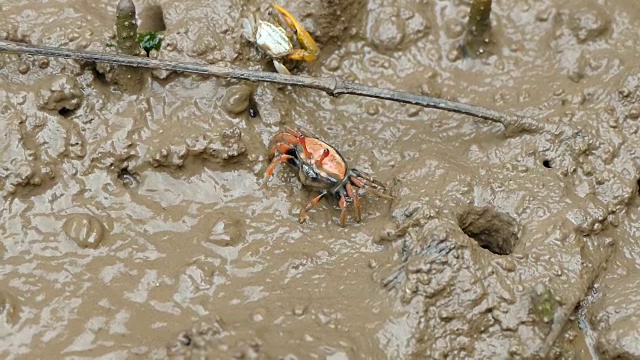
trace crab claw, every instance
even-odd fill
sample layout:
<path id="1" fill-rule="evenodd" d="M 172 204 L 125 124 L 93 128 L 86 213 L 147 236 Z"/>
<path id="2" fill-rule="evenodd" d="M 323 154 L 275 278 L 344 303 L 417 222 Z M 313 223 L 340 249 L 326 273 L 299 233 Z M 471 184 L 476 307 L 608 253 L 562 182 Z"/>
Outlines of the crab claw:
<path id="1" fill-rule="evenodd" d="M 275 4 L 272 6 L 280 15 L 286 24 L 294 33 L 298 42 L 302 48 L 293 51 L 289 56 L 290 59 L 311 62 L 315 61 L 319 52 L 319 48 L 314 40 L 304 27 L 300 23 L 289 11 Z"/>
<path id="2" fill-rule="evenodd" d="M 275 59 L 273 59 L 273 62 L 274 66 L 278 73 L 287 75 L 291 75 L 290 71 L 285 67 L 282 63 Z"/>
<path id="3" fill-rule="evenodd" d="M 242 36 L 246 38 L 248 40 L 252 42 L 256 41 L 254 29 L 255 29 L 255 20 L 252 15 L 250 18 L 244 18 L 242 21 L 242 28 L 243 26 Z"/>

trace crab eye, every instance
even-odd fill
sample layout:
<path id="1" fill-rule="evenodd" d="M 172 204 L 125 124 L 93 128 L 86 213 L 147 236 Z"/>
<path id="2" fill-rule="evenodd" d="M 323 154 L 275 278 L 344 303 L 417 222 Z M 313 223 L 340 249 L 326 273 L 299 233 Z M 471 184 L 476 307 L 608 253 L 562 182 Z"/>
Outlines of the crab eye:
<path id="1" fill-rule="evenodd" d="M 310 182 L 319 182 L 322 180 L 315 170 L 312 167 L 305 165 L 302 166 L 302 171 L 306 180 Z"/>
<path id="2" fill-rule="evenodd" d="M 311 168 L 307 167 L 305 167 L 304 172 L 305 170 L 305 174 L 310 180 L 315 181 L 319 180 L 318 179 L 318 177 L 316 173 Z"/>

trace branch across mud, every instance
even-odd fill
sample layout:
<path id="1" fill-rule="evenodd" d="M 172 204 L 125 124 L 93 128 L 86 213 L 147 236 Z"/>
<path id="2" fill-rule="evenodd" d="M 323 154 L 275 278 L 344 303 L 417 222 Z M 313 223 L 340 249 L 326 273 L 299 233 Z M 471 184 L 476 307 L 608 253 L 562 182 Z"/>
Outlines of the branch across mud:
<path id="1" fill-rule="evenodd" d="M 298 75 L 287 75 L 267 72 L 185 62 L 177 62 L 139 57 L 119 54 L 109 54 L 52 47 L 31 45 L 0 40 L 0 51 L 5 52 L 41 56 L 56 57 L 144 68 L 169 70 L 190 73 L 205 74 L 223 78 L 247 80 L 255 82 L 265 82 L 309 88 L 321 90 L 332 96 L 347 94 L 382 99 L 467 115 L 502 124 L 510 133 L 514 130 L 530 132 L 538 132 L 543 128 L 534 121 L 515 115 L 511 115 L 482 107 L 408 92 L 384 89 L 345 81 L 335 77 L 313 77 Z"/>

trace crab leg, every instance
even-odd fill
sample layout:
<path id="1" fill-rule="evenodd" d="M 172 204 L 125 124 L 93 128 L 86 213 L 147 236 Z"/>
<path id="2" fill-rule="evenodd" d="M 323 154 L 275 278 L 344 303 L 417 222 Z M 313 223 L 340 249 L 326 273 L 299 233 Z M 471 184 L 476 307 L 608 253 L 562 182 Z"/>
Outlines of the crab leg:
<path id="1" fill-rule="evenodd" d="M 359 196 L 356 191 L 355 192 L 351 183 L 347 183 L 346 186 L 347 195 L 352 198 L 354 199 L 354 203 L 356 222 L 360 222 L 361 220 L 361 209 L 360 200 Z"/>
<path id="2" fill-rule="evenodd" d="M 292 150 L 296 147 L 287 143 L 277 143 L 270 148 L 269 158 L 272 160 L 276 153 L 285 154 L 287 154 Z"/>
<path id="3" fill-rule="evenodd" d="M 389 199 L 394 199 L 392 196 L 384 194 L 385 193 L 380 192 L 372 187 L 370 182 L 367 180 L 363 178 L 359 178 L 355 176 L 350 176 L 350 179 L 353 184 L 358 187 L 362 188 L 380 198 Z M 384 190 L 384 187 L 379 185 L 374 182 L 372 183 L 383 188 Z"/>
<path id="4" fill-rule="evenodd" d="M 312 53 L 307 50 L 301 49 L 295 49 L 287 56 L 289 59 L 301 61 L 312 62 L 316 60 L 317 58 L 317 54 Z"/>
<path id="5" fill-rule="evenodd" d="M 287 56 L 289 59 L 301 61 L 312 62 L 316 60 L 317 58 L 317 54 L 312 53 L 307 50 L 303 49 L 295 49 Z"/>
<path id="6" fill-rule="evenodd" d="M 340 219 L 340 223 L 341 227 L 345 227 L 346 225 L 346 210 L 347 202 L 344 194 L 340 194 L 340 199 L 338 203 L 341 210 Z"/>
<path id="7" fill-rule="evenodd" d="M 270 141 L 269 148 L 269 159 L 271 159 L 276 155 L 276 151 L 282 154 L 286 153 L 297 146 L 298 142 L 298 137 L 292 134 L 288 133 L 279 133 Z"/>
<path id="8" fill-rule="evenodd" d="M 322 198 L 328 194 L 328 190 L 324 190 L 321 194 L 314 198 L 310 201 L 300 210 L 299 217 L 299 222 L 303 224 L 306 220 L 308 211 L 315 207 L 319 203 Z"/>
<path id="9" fill-rule="evenodd" d="M 273 59 L 272 62 L 277 72 L 281 74 L 287 75 L 291 75 L 291 73 L 281 62 L 276 59 Z"/>
<path id="10" fill-rule="evenodd" d="M 265 175 L 264 182 L 263 186 L 267 186 L 266 185 L 273 174 L 274 171 L 276 167 L 279 163 L 290 163 L 288 162 L 292 160 L 295 162 L 299 161 L 294 157 L 290 155 L 285 154 L 281 154 L 273 159 L 272 161 L 265 172 Z"/>

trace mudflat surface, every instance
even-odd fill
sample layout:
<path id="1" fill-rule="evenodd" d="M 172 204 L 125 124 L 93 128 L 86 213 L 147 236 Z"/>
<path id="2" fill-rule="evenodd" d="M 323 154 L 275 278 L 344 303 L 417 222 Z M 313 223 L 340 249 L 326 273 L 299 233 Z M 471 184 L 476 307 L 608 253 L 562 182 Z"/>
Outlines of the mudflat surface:
<path id="1" fill-rule="evenodd" d="M 304 1 L 283 5 L 300 18 L 321 46 L 319 60 L 291 70 L 296 74 L 339 77 L 364 84 L 428 94 L 523 115 L 541 124 L 540 131 L 506 132 L 501 125 L 464 116 L 353 96 L 333 98 L 314 90 L 224 80 L 158 71 L 140 71 L 139 89 L 125 91 L 109 82 L 94 64 L 0 53 L 0 357 L 8 359 L 48 358 L 53 354 L 71 358 L 274 358 L 387 359 L 458 358 L 640 358 L 640 292 L 640 191 L 640 71 L 638 34 L 640 11 L 636 0 L 500 1 L 493 4 L 494 43 L 481 59 L 464 58 L 457 49 L 465 33 L 468 1 Z M 137 1 L 141 31 L 165 25 L 165 40 L 157 58 L 272 70 L 272 64 L 240 36 L 242 18 L 256 11 L 264 16 L 268 7 L 252 1 L 159 1 Z M 298 211 L 317 193 L 302 186 L 291 169 L 281 166 L 267 189 L 261 188 L 269 139 L 285 126 L 304 128 L 338 148 L 351 166 L 367 171 L 388 186 L 395 200 L 364 199 L 362 223 L 354 223 L 351 210 L 346 228 L 339 227 L 336 200 L 323 200 L 302 226 L 297 220 Z M 11 0 L 0 3 L 0 37 L 12 41 L 112 52 L 116 1 L 29 1 Z"/>

